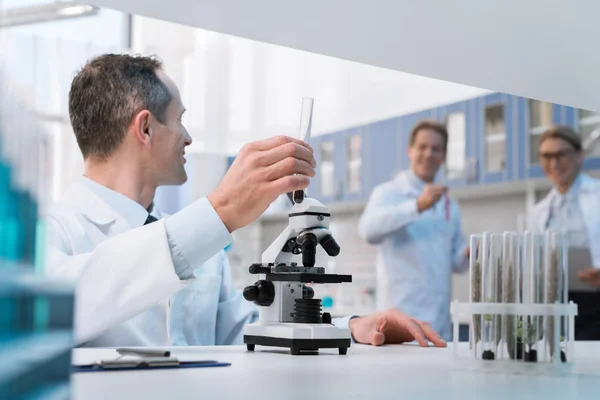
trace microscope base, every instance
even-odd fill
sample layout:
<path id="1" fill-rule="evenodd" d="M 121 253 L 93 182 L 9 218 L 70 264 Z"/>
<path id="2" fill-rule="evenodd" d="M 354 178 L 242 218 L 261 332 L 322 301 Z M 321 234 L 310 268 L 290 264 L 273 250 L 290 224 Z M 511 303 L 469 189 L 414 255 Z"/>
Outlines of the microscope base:
<path id="1" fill-rule="evenodd" d="M 349 329 L 339 328 L 329 324 L 306 324 L 284 323 L 274 323 L 267 325 L 256 324 L 246 325 L 244 332 L 244 341 L 249 351 L 253 351 L 256 345 L 264 346 L 289 348 L 292 355 L 317 354 L 319 349 L 329 348 L 338 349 L 340 355 L 345 355 L 351 344 L 351 338 Z"/>

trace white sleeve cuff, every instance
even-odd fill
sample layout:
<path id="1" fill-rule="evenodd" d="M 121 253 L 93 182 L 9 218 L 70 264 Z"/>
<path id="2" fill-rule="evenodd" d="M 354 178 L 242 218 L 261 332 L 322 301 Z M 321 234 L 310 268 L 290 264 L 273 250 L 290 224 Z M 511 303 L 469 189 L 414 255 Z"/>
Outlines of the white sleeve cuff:
<path id="1" fill-rule="evenodd" d="M 333 319 L 332 322 L 336 327 L 341 328 L 350 329 L 349 327 L 349 323 L 351 319 L 357 318 L 360 316 L 354 315 L 350 316 L 349 316 L 338 318 Z M 354 338 L 351 334 L 352 343 L 355 343 Z"/>
<path id="2" fill-rule="evenodd" d="M 187 279 L 193 275 L 193 270 L 215 255 L 233 241 L 231 235 L 209 201 L 204 196 L 179 212 L 167 218 L 165 222 L 168 240 L 176 272 L 180 279 Z"/>

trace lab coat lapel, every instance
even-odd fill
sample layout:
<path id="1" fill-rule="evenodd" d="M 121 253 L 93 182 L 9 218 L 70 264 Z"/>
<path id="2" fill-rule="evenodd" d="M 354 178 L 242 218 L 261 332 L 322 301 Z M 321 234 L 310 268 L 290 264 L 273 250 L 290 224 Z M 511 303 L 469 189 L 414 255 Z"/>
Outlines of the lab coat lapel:
<path id="1" fill-rule="evenodd" d="M 586 228 L 590 242 L 593 242 L 600 234 L 600 212 L 599 208 L 600 204 L 600 181 L 592 178 L 586 175 L 582 175 L 580 191 L 578 198 L 579 206 L 585 222 Z M 600 250 L 599 246 L 591 246 L 591 251 L 595 267 L 600 267 Z"/>
<path id="2" fill-rule="evenodd" d="M 538 232 L 544 232 L 547 228 L 549 223 L 550 215 L 550 207 L 552 203 L 553 196 L 553 192 L 550 192 L 542 201 L 537 207 L 537 212 L 535 212 L 533 216 L 534 220 L 529 222 L 533 223 L 529 225 L 529 229 Z"/>
<path id="3" fill-rule="evenodd" d="M 131 228 L 125 219 L 122 217 L 105 202 L 92 191 L 80 182 L 75 182 L 69 189 L 65 195 L 63 201 L 77 209 L 80 215 L 97 227 L 100 232 L 107 236 L 111 236 L 128 231 Z"/>

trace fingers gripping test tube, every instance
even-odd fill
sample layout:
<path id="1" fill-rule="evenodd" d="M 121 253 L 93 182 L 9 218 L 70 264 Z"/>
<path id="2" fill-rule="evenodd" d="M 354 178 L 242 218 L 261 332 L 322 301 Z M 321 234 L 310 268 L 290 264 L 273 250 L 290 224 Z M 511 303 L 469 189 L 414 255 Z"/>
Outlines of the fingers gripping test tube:
<path id="1" fill-rule="evenodd" d="M 314 98 L 304 97 L 302 100 L 301 114 L 299 136 L 300 139 L 308 143 L 310 141 L 312 124 L 312 117 Z M 294 191 L 293 195 L 293 199 L 294 203 L 302 203 L 306 194 L 306 190 L 300 190 Z"/>

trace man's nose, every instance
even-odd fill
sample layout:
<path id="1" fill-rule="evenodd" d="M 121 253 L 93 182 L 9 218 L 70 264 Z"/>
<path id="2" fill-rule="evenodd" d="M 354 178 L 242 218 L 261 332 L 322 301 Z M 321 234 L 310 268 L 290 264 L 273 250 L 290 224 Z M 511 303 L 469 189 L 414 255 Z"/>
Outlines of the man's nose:
<path id="1" fill-rule="evenodd" d="M 193 141 L 192 137 L 190 136 L 186 128 L 184 128 L 185 132 L 185 144 L 186 146 L 191 145 L 192 141 Z"/>

